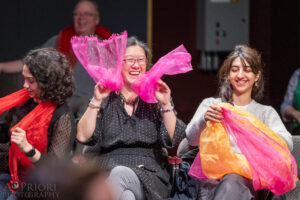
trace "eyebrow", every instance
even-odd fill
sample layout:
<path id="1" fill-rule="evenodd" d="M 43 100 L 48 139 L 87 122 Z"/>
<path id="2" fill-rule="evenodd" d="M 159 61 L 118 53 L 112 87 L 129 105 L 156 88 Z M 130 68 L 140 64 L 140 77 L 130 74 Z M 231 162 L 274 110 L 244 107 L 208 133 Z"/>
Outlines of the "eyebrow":
<path id="1" fill-rule="evenodd" d="M 144 55 L 134 55 L 128 54 L 130 55 L 125 55 L 125 57 L 147 57 Z"/>
<path id="2" fill-rule="evenodd" d="M 242 66 L 244 68 L 249 68 L 247 67 L 251 68 L 253 68 L 249 65 Z M 232 65 L 231 67 L 241 67 L 237 65 L 236 65 Z"/>
<path id="3" fill-rule="evenodd" d="M 32 76 L 27 76 L 29 75 L 25 76 L 27 75 L 22 72 L 22 74 L 24 77 L 25 78 L 35 78 Z"/>

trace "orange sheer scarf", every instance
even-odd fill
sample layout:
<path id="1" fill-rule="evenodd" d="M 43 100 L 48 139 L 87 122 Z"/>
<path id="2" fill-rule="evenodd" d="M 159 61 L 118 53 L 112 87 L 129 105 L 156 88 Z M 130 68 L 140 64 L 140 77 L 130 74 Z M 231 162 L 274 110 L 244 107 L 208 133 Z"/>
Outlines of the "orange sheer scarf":
<path id="1" fill-rule="evenodd" d="M 201 133 L 200 140 L 199 148 L 202 165 L 202 169 L 204 173 L 208 178 L 213 180 L 220 179 L 225 175 L 229 173 L 236 173 L 241 175 L 247 178 L 252 179 L 252 175 L 251 170 L 249 164 L 247 160 L 243 154 L 238 154 L 234 152 L 231 146 L 229 138 L 224 127 L 223 123 L 217 123 L 209 121 L 205 130 Z M 282 146 L 287 149 L 287 145 L 285 141 L 268 127 L 248 112 L 244 110 L 235 107 L 229 104 L 221 103 L 219 106 L 230 109 L 237 114 L 245 117 L 251 122 L 259 129 L 266 133 L 273 139 L 279 143 Z M 248 127 L 245 123 L 245 127 L 249 128 Z"/>

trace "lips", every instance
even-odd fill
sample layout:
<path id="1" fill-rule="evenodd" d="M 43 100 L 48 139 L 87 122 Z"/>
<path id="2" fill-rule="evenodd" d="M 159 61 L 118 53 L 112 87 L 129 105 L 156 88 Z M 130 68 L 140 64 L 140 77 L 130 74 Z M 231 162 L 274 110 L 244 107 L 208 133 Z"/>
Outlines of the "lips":
<path id="1" fill-rule="evenodd" d="M 82 21 L 78 22 L 78 24 L 79 26 L 83 26 L 87 24 L 86 23 L 85 21 Z"/>
<path id="2" fill-rule="evenodd" d="M 130 70 L 129 75 L 134 76 L 139 76 L 140 74 L 140 72 L 138 71 L 131 71 Z"/>
<path id="3" fill-rule="evenodd" d="M 246 85 L 248 81 L 235 81 L 237 86 L 242 86 Z"/>

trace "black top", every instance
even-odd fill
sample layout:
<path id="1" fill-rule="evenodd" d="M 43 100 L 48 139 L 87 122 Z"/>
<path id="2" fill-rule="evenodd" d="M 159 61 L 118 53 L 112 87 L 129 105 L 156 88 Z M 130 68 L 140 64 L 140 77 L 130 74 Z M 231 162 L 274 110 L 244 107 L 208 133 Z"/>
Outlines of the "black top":
<path id="1" fill-rule="evenodd" d="M 47 133 L 47 156 L 54 156 L 60 158 L 64 157 L 66 155 L 70 155 L 71 149 L 73 145 L 76 131 L 75 126 L 74 118 L 71 112 L 66 103 L 57 106 L 53 113 Z M 2 171 L 1 172 L 5 171 L 9 173 L 8 164 L 8 149 L 10 144 L 9 141 L 10 136 L 9 129 L 11 128 L 36 107 L 38 105 L 30 98 L 23 106 L 12 108 L 9 112 L 6 118 L 6 124 L 2 124 L 0 142 L 5 144 L 0 145 L 4 148 L 0 150 L 4 153 L 0 157 L 1 167 Z M 38 162 L 39 164 L 45 157 L 43 154 L 41 158 Z M 5 145 L 7 153 L 5 152 Z"/>
<path id="2" fill-rule="evenodd" d="M 101 163 L 110 168 L 120 165 L 129 167 L 135 171 L 145 188 L 147 199 L 167 199 L 170 193 L 171 187 L 170 183 L 168 169 L 167 155 L 163 153 L 163 148 L 169 148 L 173 147 L 181 141 L 185 136 L 185 130 L 186 126 L 181 120 L 177 119 L 174 137 L 172 143 L 159 112 L 158 104 L 150 104 L 140 100 L 135 111 L 132 116 L 128 115 L 120 96 L 113 92 L 103 101 L 97 119 L 96 128 L 93 135 L 93 138 L 101 148 Z"/>

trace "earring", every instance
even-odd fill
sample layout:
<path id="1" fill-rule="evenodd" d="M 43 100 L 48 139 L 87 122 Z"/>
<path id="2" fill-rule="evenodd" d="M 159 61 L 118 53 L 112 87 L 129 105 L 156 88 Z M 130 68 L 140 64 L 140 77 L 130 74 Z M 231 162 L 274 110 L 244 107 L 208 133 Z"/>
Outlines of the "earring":
<path id="1" fill-rule="evenodd" d="M 228 78 L 225 78 L 225 83 L 228 84 L 229 84 L 229 82 Z"/>
<path id="2" fill-rule="evenodd" d="M 258 87 L 258 81 L 256 81 L 254 85 L 256 86 L 254 87 Z"/>

